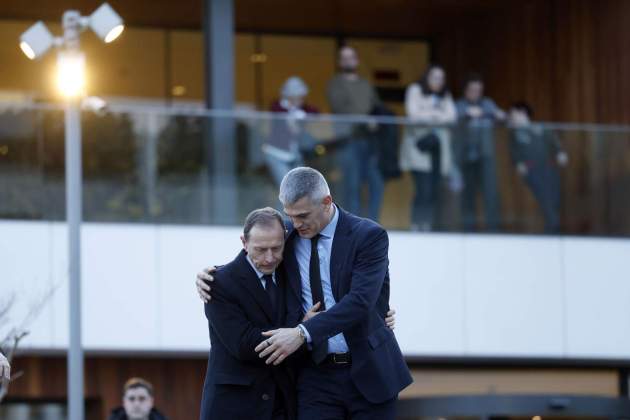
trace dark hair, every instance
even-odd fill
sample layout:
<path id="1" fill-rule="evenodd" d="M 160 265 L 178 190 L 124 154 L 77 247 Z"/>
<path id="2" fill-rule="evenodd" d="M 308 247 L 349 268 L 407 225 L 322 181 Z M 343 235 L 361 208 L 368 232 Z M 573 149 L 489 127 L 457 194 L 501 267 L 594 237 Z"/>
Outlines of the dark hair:
<path id="1" fill-rule="evenodd" d="M 266 208 L 256 209 L 249 213 L 245 220 L 243 233 L 246 240 L 249 239 L 249 234 L 252 228 L 257 225 L 262 226 L 269 227 L 273 226 L 277 221 L 284 231 L 286 229 L 282 215 L 276 210 L 270 207 L 264 207 Z"/>
<path id="2" fill-rule="evenodd" d="M 525 101 L 515 101 L 510 107 L 510 109 L 521 111 L 525 112 L 528 116 L 528 117 L 532 118 L 533 116 L 533 110 L 531 106 Z"/>
<path id="3" fill-rule="evenodd" d="M 437 92 L 432 92 L 428 85 L 428 80 L 430 73 L 434 70 L 440 70 L 446 73 L 443 67 L 439 65 L 435 64 L 430 64 L 423 74 L 418 83 L 421 87 L 422 93 L 426 95 L 429 94 L 435 94 L 440 97 L 443 97 L 450 93 L 447 85 L 446 78 L 442 88 Z"/>
<path id="4" fill-rule="evenodd" d="M 482 77 L 479 73 L 475 72 L 470 72 L 467 76 L 464 81 L 463 88 L 464 91 L 468 86 L 470 84 L 475 82 L 484 83 L 484 81 Z"/>
<path id="5" fill-rule="evenodd" d="M 154 395 L 153 391 L 153 387 L 151 383 L 142 378 L 138 377 L 132 377 L 124 384 L 123 389 L 123 397 L 129 389 L 142 388 L 146 389 L 150 396 Z"/>

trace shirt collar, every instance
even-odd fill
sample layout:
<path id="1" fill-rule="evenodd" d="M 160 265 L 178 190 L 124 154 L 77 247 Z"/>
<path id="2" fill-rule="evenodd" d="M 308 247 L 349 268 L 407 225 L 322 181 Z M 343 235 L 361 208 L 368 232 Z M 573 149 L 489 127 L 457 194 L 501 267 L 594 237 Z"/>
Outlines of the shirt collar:
<path id="1" fill-rule="evenodd" d="M 333 203 L 332 205 L 334 210 L 334 215 L 332 219 L 329 223 L 320 233 L 321 236 L 329 239 L 333 238 L 337 225 L 339 218 L 339 210 L 337 206 Z"/>
<path id="2" fill-rule="evenodd" d="M 250 258 L 248 254 L 247 257 L 246 255 L 247 260 L 256 273 L 259 279 L 263 279 L 262 278 L 264 275 L 264 273 L 258 270 Z"/>

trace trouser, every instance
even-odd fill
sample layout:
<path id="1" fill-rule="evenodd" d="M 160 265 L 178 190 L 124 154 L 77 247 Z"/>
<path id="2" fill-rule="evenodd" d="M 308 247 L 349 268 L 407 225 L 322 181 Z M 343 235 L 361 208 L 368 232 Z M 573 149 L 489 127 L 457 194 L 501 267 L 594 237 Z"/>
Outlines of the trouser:
<path id="1" fill-rule="evenodd" d="M 378 154 L 368 139 L 355 138 L 350 140 L 339 152 L 339 162 L 342 171 L 343 205 L 347 211 L 357 215 L 366 216 L 375 221 L 379 220 L 384 191 L 384 181 L 378 165 Z M 361 201 L 361 188 L 365 182 L 369 188 L 367 211 L 364 211 Z"/>
<path id="2" fill-rule="evenodd" d="M 480 189 L 484 202 L 486 231 L 498 231 L 500 213 L 499 208 L 499 196 L 497 182 L 496 167 L 494 158 L 490 157 L 483 157 L 478 159 L 465 162 L 462 168 L 462 172 L 464 187 L 462 194 L 462 200 L 463 226 L 465 231 L 473 231 L 477 230 L 477 195 Z"/>
<path id="3" fill-rule="evenodd" d="M 276 388 L 275 397 L 272 415 L 272 420 L 287 420 L 287 413 L 284 396 L 280 388 Z"/>
<path id="4" fill-rule="evenodd" d="M 555 233 L 559 232 L 560 228 L 559 212 L 560 206 L 560 178 L 557 169 L 542 165 L 538 167 L 531 168 L 525 179 L 527 184 L 536 198 L 541 208 L 543 214 L 545 225 L 545 233 Z"/>
<path id="5" fill-rule="evenodd" d="M 350 374 L 351 370 L 350 365 L 328 365 L 324 364 L 317 366 L 311 363 L 302 368 L 298 380 L 298 420 L 394 420 L 396 416 L 396 402 L 395 398 L 384 403 L 374 404 L 367 401 L 355 386 Z"/>
<path id="6" fill-rule="evenodd" d="M 420 227 L 433 228 L 437 220 L 437 215 L 440 201 L 441 177 L 440 173 L 436 171 L 429 172 L 411 171 L 414 183 L 415 189 L 414 197 L 412 202 L 411 215 L 411 220 L 412 224 Z"/>

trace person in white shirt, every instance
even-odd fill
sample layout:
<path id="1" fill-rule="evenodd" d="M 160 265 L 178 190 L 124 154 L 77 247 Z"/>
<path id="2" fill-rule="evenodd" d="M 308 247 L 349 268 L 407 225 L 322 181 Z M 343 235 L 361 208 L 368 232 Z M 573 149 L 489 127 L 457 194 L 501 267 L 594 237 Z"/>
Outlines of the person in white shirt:
<path id="1" fill-rule="evenodd" d="M 442 175 L 450 175 L 452 170 L 451 131 L 446 126 L 455 122 L 457 117 L 455 105 L 446 83 L 446 74 L 442 67 L 432 64 L 419 81 L 408 86 L 405 97 L 406 116 L 415 123 L 406 127 L 403 141 L 400 152 L 400 165 L 402 170 L 411 172 L 415 187 L 415 194 L 411 207 L 411 229 L 429 231 L 435 227 L 438 205 L 440 201 L 440 191 Z"/>

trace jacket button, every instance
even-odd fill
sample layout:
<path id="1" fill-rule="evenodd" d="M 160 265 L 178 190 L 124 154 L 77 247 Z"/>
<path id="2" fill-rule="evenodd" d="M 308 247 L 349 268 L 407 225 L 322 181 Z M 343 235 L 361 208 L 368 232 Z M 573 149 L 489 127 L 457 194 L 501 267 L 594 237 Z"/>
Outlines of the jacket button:
<path id="1" fill-rule="evenodd" d="M 265 393 L 265 394 L 262 395 L 262 400 L 267 401 L 271 398 L 270 397 L 269 395 Z"/>

